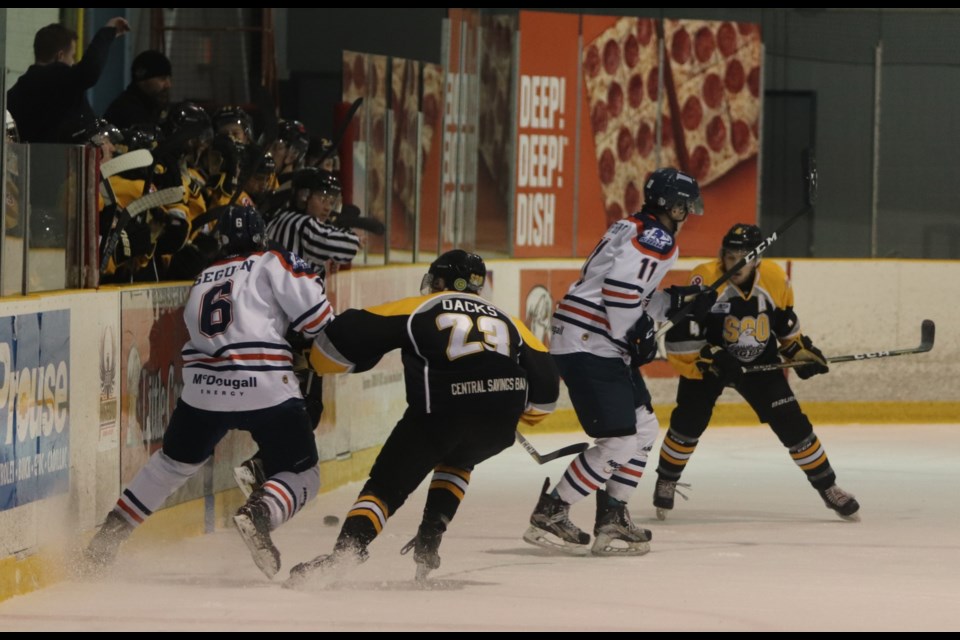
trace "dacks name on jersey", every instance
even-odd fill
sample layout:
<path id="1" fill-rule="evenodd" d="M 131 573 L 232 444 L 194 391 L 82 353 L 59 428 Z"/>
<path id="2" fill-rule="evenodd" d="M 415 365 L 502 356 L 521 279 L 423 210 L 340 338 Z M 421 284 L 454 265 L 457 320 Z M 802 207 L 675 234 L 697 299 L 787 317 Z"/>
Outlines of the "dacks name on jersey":
<path id="1" fill-rule="evenodd" d="M 217 411 L 244 411 L 275 406 L 289 399 L 302 397 L 293 368 L 292 348 L 284 337 L 288 328 L 312 339 L 335 317 L 321 280 L 309 265 L 289 252 L 267 251 L 217 261 L 197 276 L 184 310 L 184 317 L 190 338 L 182 350 L 184 386 L 181 399 L 194 408 Z"/>
<path id="2" fill-rule="evenodd" d="M 793 311 L 794 295 L 788 278 L 781 266 L 769 261 L 762 261 L 758 266 L 750 289 L 744 290 L 729 282 L 720 287 L 717 300 L 701 327 L 694 322 L 681 322 L 667 333 L 666 346 L 669 359 L 679 373 L 688 378 L 701 379 L 702 375 L 695 363 L 702 347 L 707 344 L 723 347 L 745 365 L 778 362 L 778 343 L 785 343 L 800 336 L 800 326 Z M 691 274 L 691 285 L 713 282 L 723 274 L 723 265 L 718 261 L 698 265 Z"/>
<path id="3" fill-rule="evenodd" d="M 645 311 L 658 321 L 666 320 L 670 296 L 656 291 L 659 284 L 678 259 L 679 253 L 673 233 L 652 214 L 638 213 L 612 224 L 583 266 L 580 279 L 572 285 L 554 313 L 551 329 L 552 333 L 550 351 L 557 354 L 585 351 L 601 357 L 629 357 L 623 337 Z"/>
<path id="4" fill-rule="evenodd" d="M 363 310 L 347 309 L 314 343 L 310 361 L 319 373 L 335 373 L 363 371 L 373 367 L 385 353 L 400 347 L 404 369 L 407 399 L 410 410 L 427 413 L 486 411 L 494 402 L 500 411 L 507 411 L 512 406 L 527 413 L 527 417 L 551 411 L 556 401 L 556 380 L 549 376 L 540 379 L 541 372 L 553 372 L 552 367 L 533 366 L 534 358 L 549 358 L 544 346 L 523 324 L 477 295 L 447 291 L 404 299 Z"/>

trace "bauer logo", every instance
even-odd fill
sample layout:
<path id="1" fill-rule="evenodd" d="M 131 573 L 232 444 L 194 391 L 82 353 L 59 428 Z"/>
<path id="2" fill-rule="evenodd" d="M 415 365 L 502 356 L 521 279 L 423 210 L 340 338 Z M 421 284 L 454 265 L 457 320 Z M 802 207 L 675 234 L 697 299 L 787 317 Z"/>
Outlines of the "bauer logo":
<path id="1" fill-rule="evenodd" d="M 70 439 L 69 420 L 69 354 L 70 316 L 68 310 L 0 317 L 0 511 L 68 491 L 69 482 Z"/>

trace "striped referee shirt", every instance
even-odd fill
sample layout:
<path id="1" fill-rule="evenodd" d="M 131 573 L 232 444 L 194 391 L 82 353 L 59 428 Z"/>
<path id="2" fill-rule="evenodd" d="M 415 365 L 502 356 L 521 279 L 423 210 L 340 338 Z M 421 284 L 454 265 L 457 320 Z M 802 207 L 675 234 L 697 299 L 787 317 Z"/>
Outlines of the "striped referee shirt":
<path id="1" fill-rule="evenodd" d="M 310 215 L 299 211 L 286 209 L 276 214 L 267 225 L 267 235 L 272 240 L 314 266 L 322 273 L 326 260 L 332 260 L 338 263 L 349 263 L 358 253 L 360 242 L 359 237 L 351 231 L 325 223 Z"/>

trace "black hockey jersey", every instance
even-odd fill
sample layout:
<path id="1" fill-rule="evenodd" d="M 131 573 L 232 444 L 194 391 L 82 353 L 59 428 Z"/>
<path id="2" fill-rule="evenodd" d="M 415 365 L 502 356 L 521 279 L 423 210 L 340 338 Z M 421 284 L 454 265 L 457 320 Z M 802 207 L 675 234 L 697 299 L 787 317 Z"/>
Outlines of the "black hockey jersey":
<path id="1" fill-rule="evenodd" d="M 702 327 L 693 322 L 682 322 L 673 327 L 666 335 L 666 347 L 669 360 L 676 370 L 684 377 L 699 379 L 703 376 L 695 365 L 700 350 L 706 343 L 724 348 L 746 365 L 778 362 L 778 346 L 799 338 L 800 327 L 793 312 L 794 297 L 790 282 L 784 270 L 774 262 L 762 261 L 757 267 L 750 290 L 743 290 L 728 281 L 718 289 L 718 297 Z M 723 274 L 723 266 L 718 260 L 698 265 L 691 274 L 690 284 L 710 284 Z"/>
<path id="2" fill-rule="evenodd" d="M 490 411 L 491 406 L 507 412 L 512 405 L 529 422 L 535 422 L 553 410 L 559 393 L 559 378 L 556 367 L 544 346 L 523 323 L 477 295 L 453 292 L 440 292 L 425 296 L 408 298 L 363 310 L 347 309 L 315 340 L 310 361 L 319 373 L 359 372 L 372 368 L 385 353 L 401 348 L 408 406 L 413 410 L 425 413 Z"/>

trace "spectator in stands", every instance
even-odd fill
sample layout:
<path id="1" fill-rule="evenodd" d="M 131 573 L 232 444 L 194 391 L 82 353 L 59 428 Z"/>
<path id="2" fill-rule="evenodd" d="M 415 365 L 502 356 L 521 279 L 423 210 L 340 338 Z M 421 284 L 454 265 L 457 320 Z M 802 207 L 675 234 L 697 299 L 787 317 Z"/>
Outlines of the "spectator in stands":
<path id="1" fill-rule="evenodd" d="M 170 94 L 172 83 L 172 68 L 170 60 L 160 51 L 146 50 L 137 55 L 131 66 L 131 82 L 127 87 L 108 107 L 104 114 L 104 118 L 121 129 L 143 124 L 159 125 L 165 117 L 170 100 Z"/>
<path id="2" fill-rule="evenodd" d="M 62 137 L 61 126 L 70 116 L 87 115 L 93 118 L 94 113 L 86 97 L 86 90 L 94 86 L 102 73 L 112 42 L 130 29 L 128 22 L 122 17 L 114 17 L 98 30 L 85 51 L 81 61 L 74 64 L 77 46 L 77 33 L 60 24 L 52 24 L 42 28 L 36 34 L 34 40 L 35 63 L 20 77 L 7 93 L 7 107 L 14 119 L 22 142 L 58 142 Z"/>

